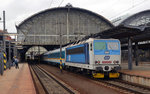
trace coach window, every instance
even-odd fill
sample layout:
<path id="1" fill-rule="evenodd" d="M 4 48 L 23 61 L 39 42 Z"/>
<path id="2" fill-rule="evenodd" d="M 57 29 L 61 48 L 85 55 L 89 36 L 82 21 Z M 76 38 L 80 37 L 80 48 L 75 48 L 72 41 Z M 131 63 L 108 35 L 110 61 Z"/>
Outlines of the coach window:
<path id="1" fill-rule="evenodd" d="M 92 52 L 92 43 L 90 43 L 90 49 Z"/>

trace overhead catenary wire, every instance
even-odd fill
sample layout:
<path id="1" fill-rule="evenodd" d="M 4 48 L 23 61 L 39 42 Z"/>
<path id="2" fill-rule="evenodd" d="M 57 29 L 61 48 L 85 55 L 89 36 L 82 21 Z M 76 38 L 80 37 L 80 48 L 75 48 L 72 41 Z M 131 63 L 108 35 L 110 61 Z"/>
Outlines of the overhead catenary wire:
<path id="1" fill-rule="evenodd" d="M 130 8 L 126 9 L 125 10 L 118 13 L 114 16 L 110 17 L 110 19 L 113 19 L 125 12 L 126 12 L 142 4 L 146 1 L 147 1 L 149 0 L 144 0 L 136 4 L 131 6 Z"/>
<path id="2" fill-rule="evenodd" d="M 60 7 L 64 0 L 62 0 L 58 7 Z"/>
<path id="3" fill-rule="evenodd" d="M 53 0 L 51 0 L 50 4 L 50 8 L 51 7 Z"/>
<path id="4" fill-rule="evenodd" d="M 120 0 L 118 0 L 116 1 L 112 4 L 108 7 L 114 7 L 112 6 L 116 5 L 116 3 Z M 111 10 L 105 9 L 100 12 L 103 13 Z"/>

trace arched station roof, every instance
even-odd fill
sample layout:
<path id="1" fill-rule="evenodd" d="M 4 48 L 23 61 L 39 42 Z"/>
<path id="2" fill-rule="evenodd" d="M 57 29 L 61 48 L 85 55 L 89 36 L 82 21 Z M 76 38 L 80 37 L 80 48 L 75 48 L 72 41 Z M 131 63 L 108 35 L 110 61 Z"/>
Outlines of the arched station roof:
<path id="1" fill-rule="evenodd" d="M 88 10 L 75 7 L 72 7 L 70 4 L 69 6 L 67 5 L 66 7 L 62 7 L 56 8 L 47 9 L 38 13 L 33 15 L 30 17 L 26 19 L 17 26 L 16 25 L 18 35 L 17 37 L 18 41 L 21 41 L 23 45 L 59 45 L 60 41 L 60 31 L 62 35 L 62 39 L 61 40 L 63 44 L 65 44 L 71 41 L 72 41 L 83 38 L 83 37 L 87 35 L 96 33 L 101 32 L 108 29 L 112 28 L 113 26 L 107 19 L 100 15 Z"/>
<path id="2" fill-rule="evenodd" d="M 145 28 L 150 27 L 150 10 L 144 10 L 146 11 L 139 12 L 135 14 L 130 16 L 120 23 L 119 25 L 122 25 L 126 27 L 136 28 L 142 30 L 142 32 Z"/>
<path id="3" fill-rule="evenodd" d="M 122 44 L 123 43 L 126 43 L 127 42 L 127 38 L 129 37 L 133 37 L 132 40 L 137 42 L 138 41 L 145 41 L 150 39 L 149 34 L 150 36 L 150 10 L 147 10 L 140 12 L 130 16 L 125 19 L 126 20 L 121 21 L 121 23 L 117 26 L 112 28 L 99 33 L 97 33 L 93 35 L 94 37 L 99 36 L 102 38 L 114 38 L 121 39 Z"/>

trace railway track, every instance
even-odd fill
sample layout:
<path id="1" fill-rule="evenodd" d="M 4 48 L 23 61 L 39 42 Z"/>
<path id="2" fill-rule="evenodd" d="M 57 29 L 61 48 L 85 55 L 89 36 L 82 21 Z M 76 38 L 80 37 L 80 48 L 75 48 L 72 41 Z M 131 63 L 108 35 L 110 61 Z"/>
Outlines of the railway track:
<path id="1" fill-rule="evenodd" d="M 138 84 L 125 81 L 124 81 L 120 79 L 107 79 L 109 80 L 103 79 L 97 79 L 89 77 L 89 75 L 81 75 L 83 76 L 93 80 L 95 84 L 95 80 L 96 82 L 97 83 L 103 85 L 110 88 L 117 89 L 117 91 L 119 91 L 121 93 L 130 94 L 128 93 L 135 94 L 150 94 L 150 87 Z"/>
<path id="2" fill-rule="evenodd" d="M 94 83 L 97 83 L 105 86 L 110 88 L 117 89 L 117 91 L 122 92 L 120 93 L 124 93 L 127 94 L 125 93 L 129 94 L 127 93 L 138 94 L 150 94 L 150 87 L 142 85 L 129 82 L 121 80 L 122 79 L 107 79 L 109 80 L 103 79 L 97 79 L 89 77 L 89 75 L 82 75 L 82 76 L 93 80 Z"/>
<path id="3" fill-rule="evenodd" d="M 107 79 L 97 79 L 89 77 L 89 75 L 82 75 L 82 76 L 93 80 L 95 84 L 96 83 L 97 83 L 105 86 L 111 88 L 115 89 L 121 93 L 127 94 L 131 93 L 132 94 L 150 94 L 150 87 L 142 85 L 129 82 L 121 80 L 122 79 L 111 79 L 105 80 Z"/>
<path id="4" fill-rule="evenodd" d="M 94 79 L 86 75 L 82 75 L 75 73 L 72 74 L 75 75 L 81 75 L 77 77 L 80 79 L 81 78 L 82 79 L 87 78 L 85 79 L 86 81 L 88 77 L 89 81 L 89 82 L 101 85 L 105 87 L 113 89 L 121 93 L 122 94 L 150 94 L 150 87 L 148 87 L 137 84 L 130 83 L 119 79 L 107 79 L 109 80 L 102 79 L 104 80 L 100 79 Z"/>
<path id="5" fill-rule="evenodd" d="M 126 94 L 130 93 L 135 94 L 150 94 L 150 87 L 143 86 L 138 84 L 130 83 L 125 81 L 119 80 L 96 80 L 96 83 L 101 84 L 102 84 L 107 87 L 115 89 L 117 89 L 117 91 L 120 91 L 122 93 L 126 93 Z"/>
<path id="6" fill-rule="evenodd" d="M 139 94 L 150 94 L 150 88 L 140 85 L 131 83 L 124 81 L 120 80 L 117 80 L 113 81 L 106 81 L 104 82 L 110 85 L 112 85 L 119 88 L 126 90 L 132 93 Z"/>
<path id="7" fill-rule="evenodd" d="M 55 77 L 55 76 L 49 73 L 42 68 L 36 65 L 31 65 L 31 67 L 36 75 L 38 79 L 42 85 L 46 93 L 47 94 L 80 94 L 78 92 L 63 82 Z"/>

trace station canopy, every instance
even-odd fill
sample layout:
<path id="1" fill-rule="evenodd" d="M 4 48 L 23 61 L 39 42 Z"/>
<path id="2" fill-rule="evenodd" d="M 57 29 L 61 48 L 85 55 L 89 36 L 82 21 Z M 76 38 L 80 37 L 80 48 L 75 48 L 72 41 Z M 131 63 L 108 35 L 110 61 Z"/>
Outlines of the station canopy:
<path id="1" fill-rule="evenodd" d="M 64 44 L 77 40 L 81 39 L 86 36 L 92 34 L 93 34 L 107 30 L 113 27 L 113 25 L 106 19 L 100 15 L 95 13 L 88 10 L 75 7 L 72 7 L 72 5 L 66 5 L 65 7 L 53 8 L 45 10 L 33 15 L 30 17 L 26 19 L 17 26 L 16 25 L 18 35 L 17 37 L 17 41 L 21 42 L 22 45 L 58 45 L 60 44 L 60 40 L 62 41 L 62 44 Z M 62 39 L 60 39 L 60 35 L 61 33 L 62 35 Z"/>
<path id="2" fill-rule="evenodd" d="M 133 15 L 129 17 L 119 24 L 121 25 L 133 27 L 141 29 L 141 31 L 145 29 L 146 27 L 150 27 L 150 10 L 147 10 L 140 12 Z"/>
<path id="3" fill-rule="evenodd" d="M 110 29 L 106 30 L 102 32 L 97 33 L 93 35 L 95 37 L 100 36 L 98 37 L 105 38 L 115 38 L 120 39 L 122 43 L 127 43 L 128 41 L 127 42 L 128 38 L 127 40 L 128 37 L 132 37 L 132 41 L 137 42 L 142 41 L 146 41 L 150 39 L 149 35 L 150 37 L 150 10 L 146 10 L 141 12 L 140 12 L 130 16 L 124 20 L 117 26 Z"/>

